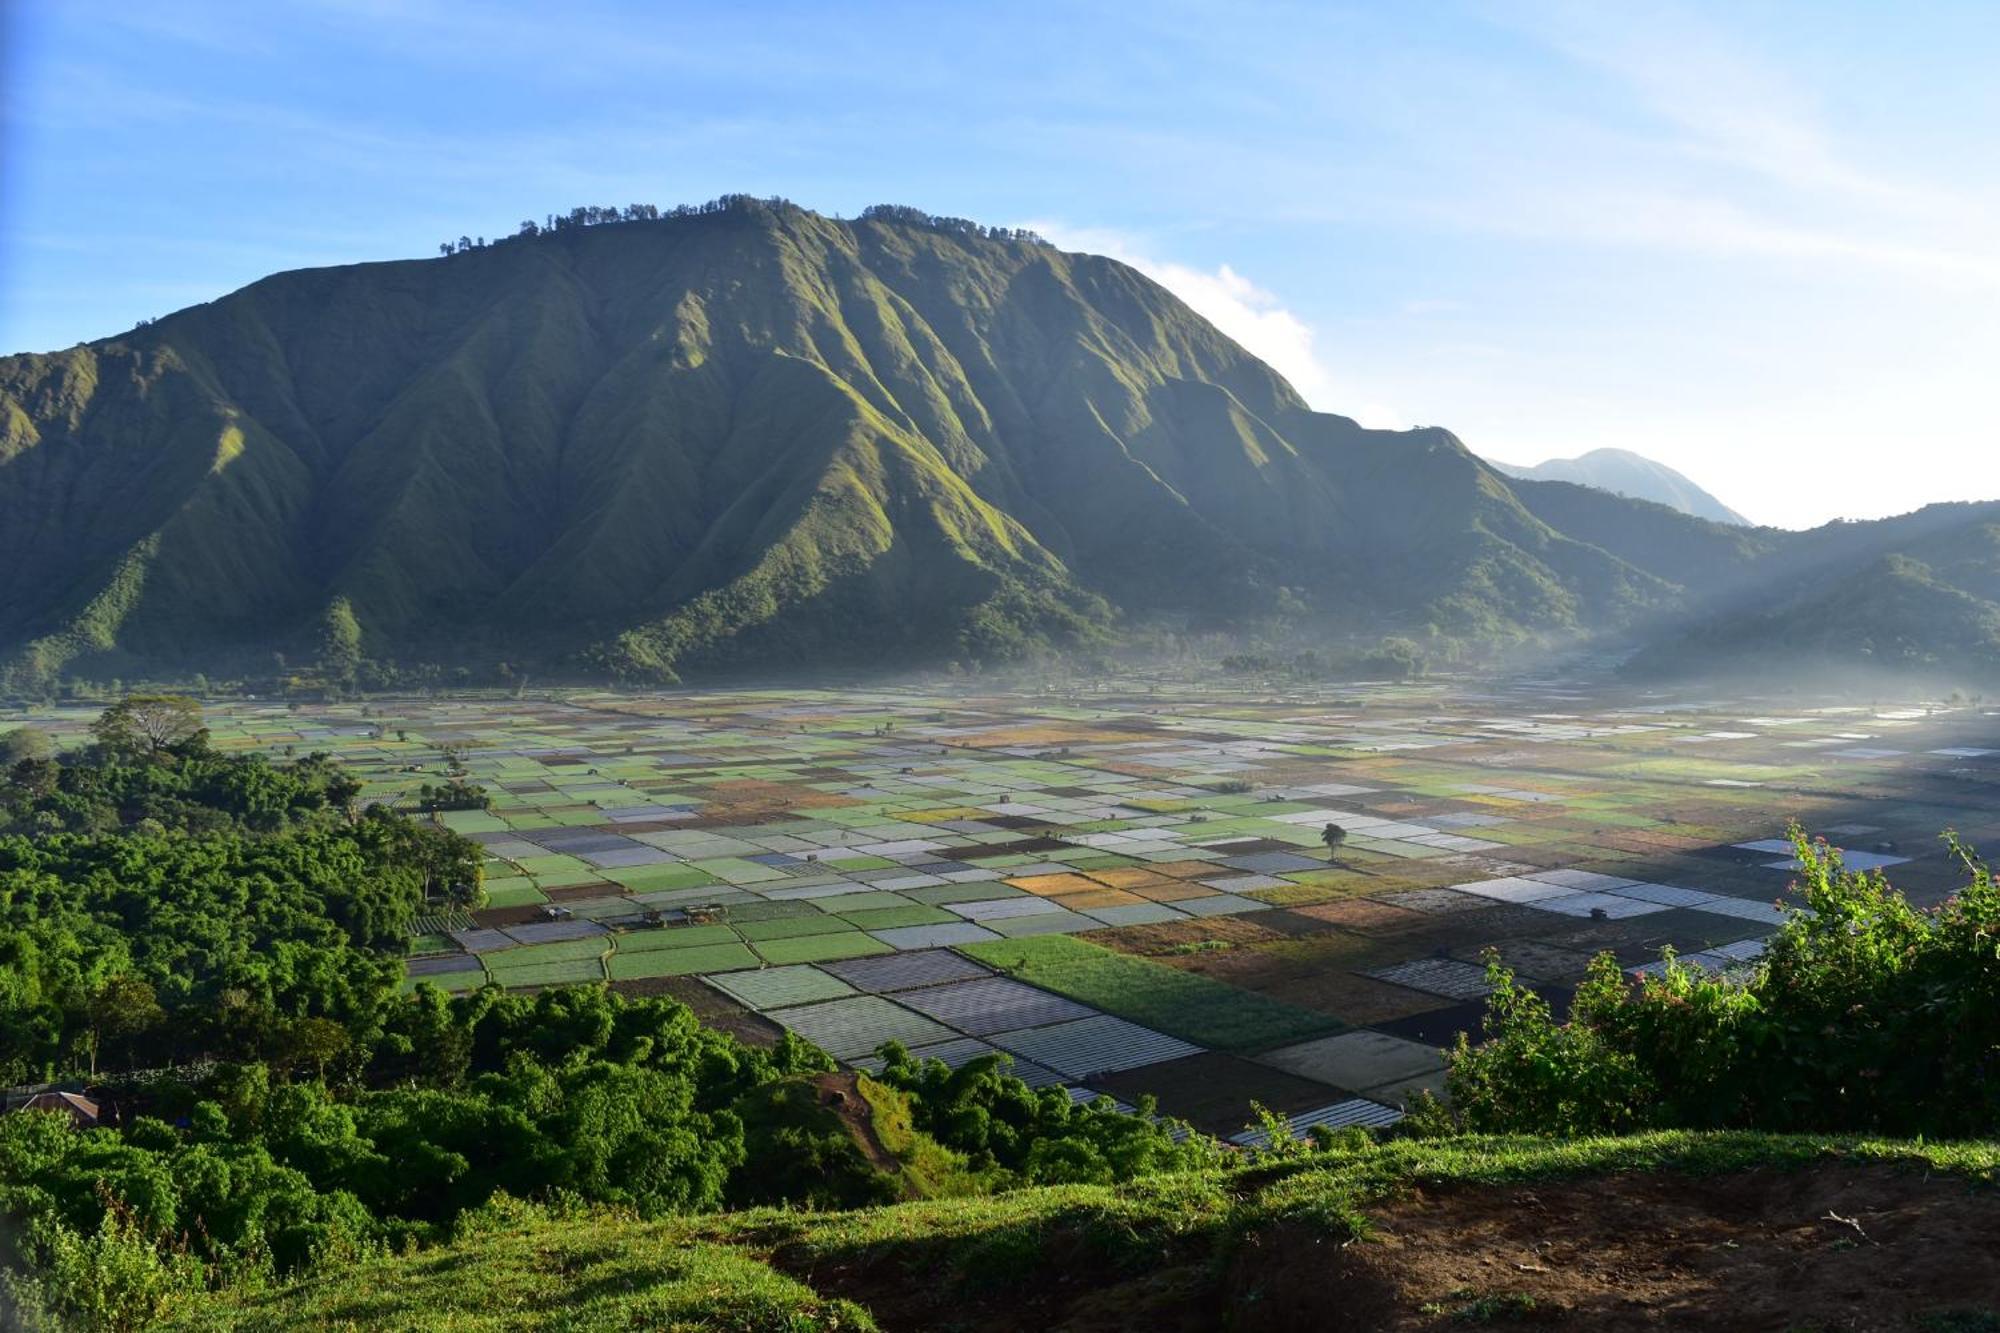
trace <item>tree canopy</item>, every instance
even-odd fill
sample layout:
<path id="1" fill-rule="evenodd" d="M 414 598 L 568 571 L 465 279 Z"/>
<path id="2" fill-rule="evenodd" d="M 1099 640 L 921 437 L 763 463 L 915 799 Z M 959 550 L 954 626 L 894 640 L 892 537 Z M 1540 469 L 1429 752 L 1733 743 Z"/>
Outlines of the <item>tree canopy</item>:
<path id="1" fill-rule="evenodd" d="M 91 732 L 99 744 L 112 753 L 123 757 L 156 757 L 199 740 L 204 731 L 202 709 L 196 700 L 178 694 L 130 695 L 107 709 L 92 725 Z"/>
<path id="2" fill-rule="evenodd" d="M 211 750 L 192 700 L 140 695 L 105 711 L 90 746 L 59 759 L 31 754 L 0 776 L 0 1082 L 97 1078 L 128 1112 L 119 1127 L 80 1130 L 54 1112 L 0 1116 L 0 1204 L 35 1301 L 96 1326 L 143 1328 L 175 1292 L 284 1274 L 372 1250 L 437 1239 L 496 1196 L 600 1203 L 651 1216 L 741 1202 L 854 1203 L 896 1192 L 840 1120 L 820 1115 L 808 1081 L 833 1069 L 826 1055 L 790 1034 L 763 1050 L 703 1025 L 675 999 L 627 999 L 598 984 L 511 995 L 490 987 L 452 998 L 424 983 L 405 993 L 402 961 L 419 911 L 478 902 L 481 850 L 443 827 L 378 806 L 356 811 L 359 784 L 320 754 L 283 764 Z M 1200 1158 L 1165 1125 L 1029 1089 L 990 1059 L 956 1073 L 890 1049 L 876 1112 L 966 1189 L 1042 1180 L 1107 1180 Z M 457 782 L 432 792 L 434 805 L 484 800 Z"/>

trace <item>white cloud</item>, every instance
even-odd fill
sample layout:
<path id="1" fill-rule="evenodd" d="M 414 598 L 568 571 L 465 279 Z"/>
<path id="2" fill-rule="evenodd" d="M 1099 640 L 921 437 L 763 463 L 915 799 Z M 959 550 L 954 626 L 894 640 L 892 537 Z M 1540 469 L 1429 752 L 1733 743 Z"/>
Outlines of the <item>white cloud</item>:
<path id="1" fill-rule="evenodd" d="M 1211 271 L 1148 256 L 1132 236 L 1114 230 L 1072 227 L 1058 222 L 1036 221 L 1024 224 L 1062 249 L 1102 255 L 1126 264 L 1164 286 L 1230 338 L 1277 371 L 1317 410 L 1341 412 L 1370 426 L 1398 429 L 1408 426 L 1399 413 L 1384 404 L 1356 401 L 1352 392 L 1341 387 L 1316 354 L 1314 328 L 1279 299 L 1226 263 Z"/>
<path id="2" fill-rule="evenodd" d="M 1494 230 L 1538 237 L 1872 268 L 1943 284 L 2000 285 L 2000 253 L 1987 222 L 1995 202 L 1990 191 L 1916 178 L 1868 157 L 1831 127 L 1817 97 L 1701 14 L 1672 3 L 1593 4 L 1583 0 L 1553 0 L 1492 10 L 1576 65 L 1608 80 L 1646 128 L 1626 132 L 1606 131 L 1601 116 L 1588 125 L 1539 124 L 1543 157 L 1518 158 L 1479 181 L 1480 220 Z"/>
<path id="3" fill-rule="evenodd" d="M 1791 83 L 1783 69 L 1733 42 L 1719 26 L 1674 3 L 1634 3 L 1616 6 L 1561 0 L 1515 11 L 1523 26 L 1575 61 L 1595 67 L 1624 84 L 1630 96 L 1683 134 L 1686 151 L 1798 188 L 1847 194 L 1902 210 L 1940 208 L 1950 200 L 1905 182 L 1886 180 L 1852 162 L 1825 128 L 1816 98 Z"/>

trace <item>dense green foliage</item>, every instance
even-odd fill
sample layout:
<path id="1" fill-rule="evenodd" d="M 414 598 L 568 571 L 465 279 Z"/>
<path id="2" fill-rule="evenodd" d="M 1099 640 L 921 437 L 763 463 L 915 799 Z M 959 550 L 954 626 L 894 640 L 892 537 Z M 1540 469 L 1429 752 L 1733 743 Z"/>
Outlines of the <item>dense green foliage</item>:
<path id="1" fill-rule="evenodd" d="M 340 1082 L 286 1081 L 265 1064 L 230 1064 L 184 1082 L 156 1082 L 141 1097 L 156 1112 L 187 1124 L 183 1132 L 143 1115 L 121 1133 L 72 1133 L 58 1117 L 29 1114 L 0 1119 L 0 1173 L 16 1207 L 78 1225 L 95 1220 L 101 1186 L 126 1203 L 151 1234 L 177 1235 L 202 1219 L 194 1242 L 207 1262 L 257 1262 L 266 1253 L 280 1268 L 295 1268 L 329 1245 L 355 1245 L 448 1223 L 501 1188 L 523 1197 L 571 1194 L 652 1214 L 715 1207 L 731 1171 L 743 1164 L 743 1131 L 728 1107 L 750 1086 L 826 1065 L 824 1057 L 795 1041 L 761 1053 L 700 1025 L 685 1007 L 667 1000 L 625 1001 L 599 988 L 563 988 L 528 997 L 485 992 L 451 1001 L 426 990 L 392 1015 L 371 1050 L 341 1050 L 327 1068 Z"/>
<path id="2" fill-rule="evenodd" d="M 1915 908 L 1877 872 L 1846 871 L 1837 852 L 1795 834 L 1801 860 L 1800 903 L 1747 976 L 1732 977 L 1677 963 L 1634 986 L 1608 956 L 1598 959 L 1563 1025 L 1555 1023 L 1545 1002 L 1497 969 L 1484 1046 L 1462 1042 L 1451 1058 L 1450 1085 L 1455 1113 L 1470 1129 L 1572 1134 L 1655 1128 L 1746 1128 L 1982 1138 L 2000 1133 L 2000 895 L 2000 883 L 1967 853 L 1966 889 L 1931 911 Z"/>
<path id="3" fill-rule="evenodd" d="M 426 812 L 485 809 L 491 805 L 491 799 L 485 788 L 475 784 L 470 784 L 457 777 L 440 784 L 425 783 L 420 786 L 416 798 L 417 808 Z"/>
<path id="4" fill-rule="evenodd" d="M 1232 653 L 1221 658 L 1218 664 L 1225 672 L 1238 675 L 1287 678 L 1301 681 L 1379 679 L 1408 679 L 1424 675 L 1428 663 L 1420 645 L 1402 636 L 1388 636 L 1369 648 L 1328 653 L 1314 648 L 1294 651 L 1249 651 Z"/>
<path id="5" fill-rule="evenodd" d="M 98 742 L 87 752 L 59 761 L 48 746 L 16 741 L 21 754 L 0 773 L 0 833 L 101 833 L 122 830 L 186 834 L 234 831 L 266 833 L 348 821 L 361 786 L 324 755 L 315 754 L 279 767 L 258 755 L 225 755 L 211 749 L 194 702 L 172 696 L 146 696 L 114 704 L 93 727 Z"/>
<path id="6" fill-rule="evenodd" d="M 480 852 L 461 836 L 378 806 L 355 812 L 356 784 L 320 755 L 281 766 L 212 751 L 191 701 L 150 696 L 113 707 L 92 730 L 97 743 L 55 760 L 31 746 L 1 785 L 0 904 L 0 1081 L 91 1075 L 123 1114 L 117 1128 L 77 1129 L 65 1113 L 35 1110 L 0 1116 L 0 1276 L 11 1269 L 25 1299 L 96 1327 L 138 1327 L 197 1288 L 251 1283 L 443 1236 L 497 1197 L 614 1206 L 648 1218 L 754 1201 L 826 1205 L 995 1189 L 1038 1180 L 1105 1180 L 1202 1160 L 1203 1147 L 1176 1145 L 1166 1125 L 1030 1090 L 988 1061 L 957 1075 L 894 1052 L 885 1083 L 863 1080 L 849 1118 L 827 1114 L 817 1099 L 829 1058 L 789 1034 L 764 1051 L 705 1026 L 673 999 L 626 999 L 599 985 L 447 996 L 426 984 L 402 995 L 402 959 L 419 909 L 477 897 Z"/>
<path id="7" fill-rule="evenodd" d="M 424 875 L 408 856 L 408 845 L 435 832 L 372 815 L 351 827 L 314 827 L 263 838 L 229 831 L 193 836 L 102 834 L 0 839 L 0 1076 L 9 1081 L 74 1074 L 109 1056 L 119 1061 L 185 1059 L 204 1053 L 277 1058 L 295 1020 L 324 1017 L 366 1031 L 393 996 L 409 924 L 424 900 Z M 118 988 L 128 978 L 144 984 L 153 1002 Z"/>
<path id="8" fill-rule="evenodd" d="M 28 758 L 0 778 L 0 1082 L 62 1077 L 95 1069 L 216 1056 L 289 1062 L 310 1032 L 300 1024 L 326 1019 L 363 1038 L 375 1033 L 393 1000 L 411 920 L 428 900 L 476 895 L 480 871 L 477 847 L 450 832 L 376 809 L 354 816 L 358 784 L 321 755 L 284 765 L 212 751 L 189 702 L 136 699 L 114 706 L 96 726 L 98 745 L 63 760 Z"/>
<path id="9" fill-rule="evenodd" d="M 909 1095 L 916 1125 L 942 1144 L 966 1155 L 975 1170 L 997 1170 L 1031 1183 L 1108 1183 L 1213 1163 L 1216 1149 L 1182 1125 L 1155 1120 L 1155 1106 L 1148 1099 L 1132 1114 L 1118 1112 L 1108 1097 L 1078 1104 L 1060 1087 L 1033 1089 L 1005 1072 L 1011 1058 L 998 1053 L 979 1057 L 954 1070 L 936 1059 L 915 1059 L 897 1043 L 886 1046 L 882 1082 Z"/>
<path id="10" fill-rule="evenodd" d="M 154 1114 L 132 1118 L 123 1129 L 77 1132 L 59 1115 L 31 1112 L 0 1118 L 0 1208 L 17 1221 L 19 1259 L 56 1280 L 65 1250 L 112 1227 L 137 1281 L 184 1284 L 183 1255 L 203 1283 L 248 1282 L 448 1232 L 459 1216 L 503 1191 L 521 1198 L 571 1198 L 626 1207 L 642 1216 L 715 1208 L 738 1170 L 756 1171 L 732 1103 L 752 1087 L 826 1065 L 825 1056 L 795 1041 L 761 1053 L 698 1024 L 686 1007 L 664 999 L 627 1003 L 597 987 L 545 991 L 532 999 L 487 992 L 450 1001 L 428 988 L 390 1015 L 370 1050 L 335 1040 L 310 1078 L 288 1080 L 267 1064 L 230 1064 L 186 1081 L 157 1080 L 140 1096 Z M 107 1297 L 83 1275 L 73 1275 L 53 1298 L 74 1311 Z M 343 1076 L 337 1088 L 318 1080 L 328 1071 Z"/>
<path id="11" fill-rule="evenodd" d="M 910 1095 L 864 1074 L 784 1079 L 759 1085 L 739 1098 L 733 1108 L 742 1121 L 750 1159 L 728 1182 L 731 1206 L 770 1204 L 816 1208 L 855 1207 L 907 1199 L 988 1193 L 1018 1183 L 1018 1179 L 988 1165 L 981 1168 L 916 1127 L 919 1116 Z M 1149 1123 L 1141 1130 L 1157 1132 Z"/>
<path id="12" fill-rule="evenodd" d="M 9 772 L 19 763 L 30 760 L 47 760 L 54 757 L 55 746 L 46 733 L 35 727 L 23 725 L 0 733 L 0 773 Z"/>
<path id="13" fill-rule="evenodd" d="M 336 1026 L 316 1065 L 224 1064 L 194 1079 L 156 1081 L 142 1094 L 149 1110 L 118 1131 L 77 1132 L 59 1115 L 29 1112 L 0 1119 L 0 1209 L 20 1224 L 20 1258 L 50 1285 L 43 1295 L 74 1311 L 98 1302 L 167 1300 L 201 1285 L 252 1283 L 386 1248 L 440 1239 L 496 1196 L 616 1205 L 646 1218 L 762 1201 L 839 1207 L 937 1193 L 981 1193 L 1027 1181 L 1112 1181 L 1216 1160 L 1206 1141 L 1174 1142 L 1170 1126 L 1100 1106 L 1073 1106 L 1061 1090 L 1034 1092 L 987 1061 L 957 1074 L 890 1049 L 891 1065 L 861 1116 L 891 1162 L 871 1160 L 843 1121 L 818 1113 L 809 1076 L 831 1067 L 823 1054 L 789 1036 L 767 1053 L 700 1025 L 686 1007 L 666 999 L 626 1000 L 600 987 L 553 988 L 530 997 L 487 991 L 451 999 L 426 986 L 392 1013 L 366 1048 Z M 118 1257 L 113 1269 L 134 1292 L 109 1292 L 82 1272 L 61 1278 L 63 1256 L 93 1243 Z"/>

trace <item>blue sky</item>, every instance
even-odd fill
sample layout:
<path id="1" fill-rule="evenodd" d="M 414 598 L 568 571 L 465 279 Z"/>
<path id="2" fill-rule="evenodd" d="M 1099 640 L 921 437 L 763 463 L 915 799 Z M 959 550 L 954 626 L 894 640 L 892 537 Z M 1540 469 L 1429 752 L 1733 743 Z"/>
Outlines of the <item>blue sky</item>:
<path id="1" fill-rule="evenodd" d="M 348 0 L 285 4 L 0 2 L 7 25 L 0 169 L 0 351 L 48 349 L 115 332 L 282 268 L 430 255 L 441 238 L 496 233 L 577 203 L 689 202 L 740 189 L 847 214 L 878 201 L 1019 225 L 1141 265 L 1286 372 L 1315 405 L 1382 425 L 1445 424 L 1479 453 L 1524 463 L 1612 444 L 1676 465 L 1752 518 L 1788 525 L 1899 512 L 1932 500 L 2000 497 L 2000 450 L 1993 442 L 2000 343 L 1999 5 L 1535 3 L 1311 4 L 457 4 Z"/>

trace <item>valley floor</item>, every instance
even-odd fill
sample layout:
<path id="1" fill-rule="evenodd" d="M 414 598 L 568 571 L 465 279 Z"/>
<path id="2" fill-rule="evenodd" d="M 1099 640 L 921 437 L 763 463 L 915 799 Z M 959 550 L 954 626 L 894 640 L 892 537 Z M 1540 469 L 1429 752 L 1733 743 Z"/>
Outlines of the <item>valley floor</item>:
<path id="1" fill-rule="evenodd" d="M 1964 880 L 1937 835 L 1952 826 L 1974 845 L 2000 846 L 2000 708 L 1967 700 L 1698 697 L 1539 678 L 1288 688 L 1136 677 L 1015 694 L 969 686 L 374 699 L 336 704 L 220 700 L 207 708 L 218 747 L 301 754 L 326 749 L 367 779 L 366 799 L 406 801 L 455 757 L 492 806 L 437 816 L 485 847 L 488 903 L 470 914 L 441 911 L 418 924 L 409 977 L 451 990 L 593 981 L 686 999 L 708 1023 L 766 1042 L 787 1027 L 862 1069 L 888 1039 L 954 1064 L 1000 1049 L 1027 1081 L 1135 1103 L 1144 1095 L 1200 1129 L 1253 1145 L 1252 1099 L 1304 1126 L 1389 1125 L 1413 1092 L 1442 1087 L 1440 1048 L 1481 1023 L 1489 949 L 1560 1008 L 1592 955 L 1609 950 L 1629 969 L 1656 966 L 1665 947 L 1721 970 L 1755 956 L 1783 913 L 1792 819 L 1849 849 L 1849 864 L 1883 866 L 1915 902 L 1937 902 Z M 96 708 L 31 716 L 63 738 L 78 738 Z M 1332 856 L 1321 837 L 1330 823 L 1348 835 Z"/>

